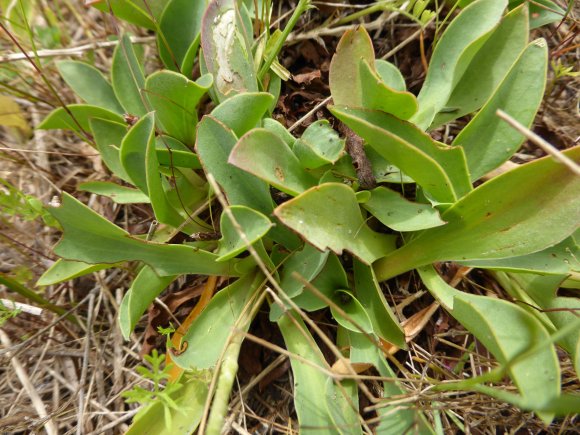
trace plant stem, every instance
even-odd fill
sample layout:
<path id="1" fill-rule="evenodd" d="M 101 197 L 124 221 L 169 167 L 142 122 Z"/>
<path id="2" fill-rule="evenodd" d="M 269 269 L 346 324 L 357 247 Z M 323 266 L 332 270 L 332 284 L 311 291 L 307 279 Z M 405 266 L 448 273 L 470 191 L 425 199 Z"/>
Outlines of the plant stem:
<path id="1" fill-rule="evenodd" d="M 23 285 L 17 281 L 9 277 L 4 274 L 0 273 L 0 284 L 4 285 L 10 290 L 14 292 L 19 294 L 25 298 L 61 316 L 66 313 L 66 310 L 53 304 L 42 297 L 32 290 Z M 66 317 L 75 323 L 77 323 L 75 318 L 70 317 Z"/>
<path id="2" fill-rule="evenodd" d="M 258 74 L 258 80 L 261 81 L 269 70 L 271 65 L 277 57 L 283 46 L 286 40 L 298 21 L 298 20 L 303 13 L 310 8 L 310 0 L 300 0 L 282 33 L 282 36 L 278 39 L 274 48 L 270 52 L 267 57 Z"/>

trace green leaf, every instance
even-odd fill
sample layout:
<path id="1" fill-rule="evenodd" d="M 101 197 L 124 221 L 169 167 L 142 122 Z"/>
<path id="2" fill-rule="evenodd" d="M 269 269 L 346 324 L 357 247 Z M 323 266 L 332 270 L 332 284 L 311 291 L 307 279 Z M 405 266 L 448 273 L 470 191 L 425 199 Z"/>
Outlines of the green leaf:
<path id="1" fill-rule="evenodd" d="M 151 30 L 156 30 L 156 26 L 149 12 L 151 9 L 155 18 L 159 18 L 160 13 L 167 0 L 146 0 L 147 2 L 145 6 L 145 0 L 101 0 L 96 2 L 91 2 L 91 6 L 108 13 L 111 11 L 114 17 Z"/>
<path id="2" fill-rule="evenodd" d="M 361 26 L 351 30 L 346 31 L 339 42 L 334 55 L 332 59 L 329 74 L 329 84 L 334 104 L 355 107 L 363 107 L 363 84 L 360 78 L 360 74 L 359 63 L 362 58 L 369 62 L 373 62 L 375 57 L 374 51 L 370 37 L 364 28 Z"/>
<path id="3" fill-rule="evenodd" d="M 267 118 L 263 120 L 263 127 L 267 130 L 275 134 L 287 144 L 291 149 L 295 143 L 296 139 L 280 122 L 271 118 Z"/>
<path id="4" fill-rule="evenodd" d="M 118 101 L 111 86 L 100 71 L 88 64 L 83 62 L 65 60 L 56 63 L 57 68 L 65 81 L 80 98 L 90 105 L 102 107 L 116 113 L 122 114 L 123 110 Z"/>
<path id="5" fill-rule="evenodd" d="M 154 142 L 154 130 L 152 122 L 152 114 L 140 119 L 129 131 L 122 140 L 120 151 L 120 160 L 123 167 L 134 185 L 140 189 L 144 194 L 148 195 L 147 179 L 147 175 L 146 171 L 147 165 L 146 155 L 149 143 Z"/>
<path id="6" fill-rule="evenodd" d="M 63 282 L 98 271 L 114 267 L 116 267 L 110 264 L 90 264 L 77 261 L 70 261 L 60 258 L 48 269 L 44 272 L 37 282 L 36 286 L 45 286 L 57 284 Z"/>
<path id="7" fill-rule="evenodd" d="M 344 311 L 344 315 L 336 309 L 336 307 L 332 305 L 330 307 L 333 317 L 337 322 L 340 325 L 346 329 L 356 332 L 360 332 L 359 326 L 361 328 L 367 333 L 373 332 L 373 326 L 370 318 L 364 307 L 350 291 L 339 289 L 332 295 L 332 300 L 337 307 Z"/>
<path id="8" fill-rule="evenodd" d="M 335 408 L 337 414 L 348 408 L 349 405 L 339 388 L 332 394 L 333 402 L 329 402 L 325 393 L 331 387 L 327 387 L 328 376 L 318 369 L 291 357 L 290 361 L 294 380 L 294 403 L 300 427 L 300 434 L 318 434 L 322 431 L 327 432 L 335 432 L 337 429 L 331 414 L 336 414 L 329 410 L 329 406 Z M 289 312 L 277 321 L 281 331 L 288 351 L 305 359 L 317 366 L 324 368 L 328 367 L 323 355 L 301 319 L 294 312 Z"/>
<path id="9" fill-rule="evenodd" d="M 421 232 L 411 241 L 376 264 L 375 269 L 380 282 L 409 270 L 438 261 L 460 261 L 505 258 L 530 254 L 557 244 L 576 230 L 580 205 L 580 181 L 572 172 L 550 157 L 545 157 L 503 174 L 480 186 L 444 212 L 441 217 L 448 224 Z M 564 152 L 572 159 L 580 158 L 580 146 Z"/>
<path id="10" fill-rule="evenodd" d="M 119 322 L 121 331 L 125 340 L 129 340 L 130 335 L 141 318 L 149 306 L 161 292 L 171 284 L 178 276 L 159 276 L 150 266 L 144 266 L 132 283 L 131 286 L 123 298 L 119 312 Z"/>
<path id="11" fill-rule="evenodd" d="M 332 378 L 326 378 L 325 401 L 327 409 L 336 429 L 341 429 L 339 433 L 347 433 L 350 435 L 363 434 L 359 413 L 358 387 L 355 380 L 349 379 L 342 380 L 339 387 Z"/>
<path id="12" fill-rule="evenodd" d="M 263 92 L 248 92 L 236 95 L 224 101 L 211 111 L 211 115 L 231 129 L 238 138 L 242 136 L 250 130 L 258 126 L 260 121 L 274 100 L 271 94 Z"/>
<path id="13" fill-rule="evenodd" d="M 360 302 L 368 314 L 372 323 L 372 329 L 377 335 L 403 349 L 407 348 L 405 340 L 405 336 L 400 324 L 389 306 L 377 281 L 374 273 L 371 267 L 365 265 L 361 262 L 354 260 L 354 283 L 357 297 Z"/>
<path id="14" fill-rule="evenodd" d="M 328 109 L 356 133 L 368 142 L 380 155 L 416 181 L 420 185 L 437 201 L 441 203 L 453 203 L 472 189 L 468 174 L 463 150 L 458 147 L 449 147 L 436 142 L 412 125 L 385 113 L 373 111 L 333 106 Z"/>
<path id="15" fill-rule="evenodd" d="M 526 48 L 486 104 L 471 121 L 459 134 L 453 142 L 453 146 L 460 146 L 464 148 L 472 180 L 476 180 L 487 173 L 496 168 L 511 157 L 525 140 L 524 136 L 496 115 L 497 110 L 500 109 L 512 115 L 517 121 L 526 126 L 531 126 L 544 94 L 548 56 L 546 42 L 542 39 L 533 42 Z"/>
<path id="16" fill-rule="evenodd" d="M 296 279 L 295 274 L 299 275 L 302 279 L 308 282 L 312 282 L 321 271 L 325 265 L 329 256 L 329 251 L 321 251 L 308 244 L 304 244 L 303 249 L 294 253 L 285 260 L 283 265 L 283 269 L 280 275 L 280 286 L 284 291 L 288 297 L 292 298 L 302 293 L 304 288 L 303 281 Z"/>
<path id="17" fill-rule="evenodd" d="M 310 284 L 321 293 L 328 298 L 332 298 L 335 292 L 341 289 L 345 289 L 349 288 L 349 282 L 345 271 L 339 259 L 336 255 L 331 253 L 328 257 L 328 259 L 322 270 Z M 292 300 L 302 309 L 309 312 L 328 307 L 328 303 L 320 298 L 307 288 Z M 273 306 L 270 311 L 275 313 L 275 306 Z"/>
<path id="18" fill-rule="evenodd" d="M 284 142 L 276 135 L 265 129 L 253 129 L 242 137 L 233 149 L 228 159 L 228 163 L 246 171 L 262 179 L 278 189 L 292 195 L 296 195 L 317 184 L 317 180 L 303 169 L 298 159 Z"/>
<path id="19" fill-rule="evenodd" d="M 419 268 L 419 274 L 429 290 L 461 324 L 477 338 L 494 356 L 500 364 L 508 365 L 508 372 L 524 398 L 531 399 L 539 407 L 560 395 L 560 370 L 556 353 L 553 345 L 547 345 L 531 355 L 515 360 L 519 356 L 543 341 L 549 342 L 550 336 L 541 323 L 532 315 L 516 305 L 500 299 L 468 294 L 456 290 L 445 283 L 432 267 Z"/>
<path id="20" fill-rule="evenodd" d="M 148 77 L 145 83 L 146 94 L 152 108 L 156 113 L 156 118 L 162 130 L 167 134 L 177 139 L 187 145 L 193 145 L 195 141 L 195 130 L 197 123 L 197 107 L 200 101 L 212 84 L 213 80 L 210 75 L 203 76 L 196 82 L 189 80 L 184 76 L 178 73 L 169 71 L 158 71 Z"/>
<path id="21" fill-rule="evenodd" d="M 375 216 L 384 225 L 397 231 L 416 231 L 439 226 L 446 224 L 441 218 L 438 211 L 430 205 L 413 202 L 406 200 L 403 196 L 396 192 L 383 187 L 379 187 L 369 192 L 370 199 L 362 203 L 362 206 Z"/>
<path id="22" fill-rule="evenodd" d="M 128 34 L 124 34 L 114 52 L 111 70 L 112 83 L 115 94 L 125 111 L 132 115 L 138 116 L 142 116 L 146 114 L 147 110 L 144 104 L 144 99 L 141 93 L 145 86 L 145 78 L 141 66 L 138 61 L 129 36 Z"/>
<path id="23" fill-rule="evenodd" d="M 385 84 L 387 86 L 391 88 L 396 91 L 403 92 L 407 90 L 405 80 L 399 69 L 396 66 L 389 62 L 381 59 L 375 59 L 375 69 L 377 73 Z"/>
<path id="24" fill-rule="evenodd" d="M 377 434 L 384 435 L 389 435 L 402 434 L 407 432 L 412 428 L 414 434 L 434 434 L 433 430 L 429 427 L 423 414 L 417 410 L 413 403 L 399 403 L 397 404 L 378 408 L 377 411 L 380 421 L 379 425 L 375 429 Z M 362 334 L 349 331 L 348 335 L 350 342 L 350 359 L 351 363 L 368 363 L 373 364 L 381 376 L 389 379 L 393 379 L 397 377 L 396 373 L 391 369 L 382 352 L 375 344 Z M 383 389 L 382 396 L 386 399 L 393 397 L 399 397 L 409 393 L 399 382 L 390 380 L 382 383 Z"/>
<path id="25" fill-rule="evenodd" d="M 565 275 L 547 276 L 525 273 L 496 273 L 494 275 L 500 284 L 509 291 L 511 286 L 520 289 L 532 298 L 535 304 L 542 309 L 558 331 L 577 320 L 577 312 L 580 307 L 580 299 L 571 297 L 561 297 L 557 295 L 558 290 L 562 282 L 566 277 Z M 580 329 L 577 329 L 558 340 L 558 344 L 570 354 L 575 367 L 576 373 L 580 375 Z"/>
<path id="26" fill-rule="evenodd" d="M 360 79 L 362 83 L 363 101 L 363 107 L 371 109 L 380 110 L 392 114 L 400 119 L 407 120 L 413 116 L 418 110 L 418 105 L 417 100 L 414 95 L 406 91 L 400 92 L 389 87 L 383 82 L 381 77 L 374 69 L 374 62 L 370 62 L 364 59 L 359 62 L 360 75 Z"/>
<path id="27" fill-rule="evenodd" d="M 250 208 L 243 206 L 232 206 L 230 209 L 236 221 L 245 235 L 248 243 L 252 244 L 264 237 L 273 225 L 267 217 L 260 213 Z M 246 241 L 242 239 L 232 221 L 227 213 L 222 213 L 220 223 L 220 230 L 222 234 L 222 238 L 220 239 L 218 249 L 216 253 L 220 256 L 217 261 L 225 261 L 233 258 L 247 249 Z"/>
<path id="28" fill-rule="evenodd" d="M 403 91 L 396 90 L 390 87 L 383 81 L 381 76 L 375 69 L 375 57 L 372 42 L 366 30 L 362 26 L 345 32 L 338 45 L 330 67 L 329 77 L 331 93 L 333 98 L 334 104 L 380 110 L 394 115 L 402 119 L 408 119 L 418 110 L 417 102 L 414 96 L 403 89 Z M 381 63 L 380 68 L 386 75 L 388 67 Z M 401 87 L 398 77 L 393 81 L 396 86 Z"/>
<path id="29" fill-rule="evenodd" d="M 37 128 L 46 130 L 53 129 L 65 129 L 74 131 L 80 133 L 81 129 L 86 132 L 90 131 L 90 127 L 89 122 L 93 119 L 97 118 L 120 123 L 124 122 L 123 117 L 106 109 L 100 107 L 83 104 L 72 104 L 66 106 L 66 109 L 62 107 L 56 109 L 49 114 L 41 123 Z"/>
<path id="30" fill-rule="evenodd" d="M 217 93 L 220 102 L 234 95 L 244 92 L 258 92 L 258 87 L 251 47 L 245 37 L 246 30 L 243 26 L 243 22 L 238 10 L 237 3 L 233 0 L 214 0 L 208 6 L 202 21 L 201 42 L 206 67 L 208 72 L 212 73 L 215 79 L 215 84 L 214 88 Z"/>
<path id="31" fill-rule="evenodd" d="M 140 146 L 146 146 L 145 159 L 145 173 L 147 192 L 156 218 L 159 222 L 167 224 L 177 228 L 188 218 L 187 211 L 182 208 L 187 207 L 188 203 L 183 203 L 179 200 L 177 207 L 181 207 L 182 216 L 172 204 L 170 198 L 163 185 L 164 176 L 160 172 L 155 141 L 155 133 L 154 129 L 155 123 L 154 113 L 149 113 L 136 124 L 127 136 L 128 137 L 134 129 L 139 128 L 139 132 L 135 132 L 134 140 L 140 139 L 143 141 Z M 203 231 L 202 227 L 194 221 L 189 223 L 188 231 Z M 133 158 L 136 158 L 142 152 L 138 149 Z M 183 193 L 184 185 L 176 186 L 177 189 L 181 188 Z M 134 149 L 139 145 L 136 143 L 130 146 Z M 178 184 L 177 178 L 175 183 Z"/>
<path id="32" fill-rule="evenodd" d="M 186 145 L 174 138 L 164 135 L 159 135 L 156 139 L 156 152 L 158 161 L 160 165 L 168 167 L 174 167 L 196 169 L 201 169 L 201 164 L 197 155 L 190 150 Z"/>
<path id="33" fill-rule="evenodd" d="M 183 386 L 170 394 L 170 399 L 174 402 L 175 406 L 170 408 L 161 400 L 157 400 L 150 404 L 139 412 L 126 433 L 126 435 L 140 435 L 148 433 L 162 435 L 189 435 L 195 432 L 203 416 L 206 401 L 209 390 L 208 382 L 202 379 L 195 378 L 195 374 L 191 376 L 186 375 L 185 380 L 181 380 Z M 166 418 L 168 412 L 171 418 Z"/>
<path id="34" fill-rule="evenodd" d="M 272 212 L 273 206 L 268 186 L 265 182 L 246 172 L 227 163 L 229 155 L 237 141 L 236 137 L 230 129 L 213 117 L 207 115 L 202 118 L 198 126 L 196 148 L 198 155 L 206 173 L 211 173 L 224 191 L 230 205 L 244 205 L 268 215 Z"/>
<path id="35" fill-rule="evenodd" d="M 273 213 L 286 225 L 320 250 L 330 249 L 339 255 L 346 249 L 368 265 L 394 249 L 394 240 L 392 236 L 374 232 L 366 225 L 352 189 L 346 185 L 334 183 L 327 183 L 310 189 L 299 196 L 280 205 Z"/>
<path id="36" fill-rule="evenodd" d="M 292 150 L 297 157 L 304 168 L 311 169 L 317 168 L 329 164 L 334 164 L 338 159 L 344 155 L 345 144 L 345 140 L 340 138 L 337 132 L 332 128 L 327 120 L 319 120 L 309 125 L 302 135 L 301 138 L 295 141 Z"/>
<path id="37" fill-rule="evenodd" d="M 446 106 L 454 88 L 458 83 L 476 54 L 486 41 L 497 26 L 507 5 L 507 0 L 477 0 L 462 11 L 449 25 L 436 46 L 431 59 L 428 72 L 423 86 L 418 96 L 419 110 L 410 120 L 424 130 L 429 127 L 437 113 Z"/>
<path id="38" fill-rule="evenodd" d="M 503 80 L 510 69 L 528 43 L 528 9 L 522 6 L 505 15 L 497 28 L 476 54 L 454 89 L 446 104 L 447 110 L 438 113 L 433 122 L 432 127 L 441 125 L 475 111 L 482 107 Z"/>
<path id="39" fill-rule="evenodd" d="M 63 228 L 65 234 L 54 249 L 55 253 L 63 258 L 92 264 L 109 263 L 117 263 L 127 261 L 141 261 L 153 267 L 158 274 L 162 276 L 185 274 L 236 276 L 235 262 L 216 262 L 218 256 L 202 250 L 183 245 L 171 245 L 149 242 L 132 237 L 128 233 L 99 215 L 78 201 L 68 194 L 63 193 L 61 206 L 49 209 L 50 213 L 59 221 Z"/>
<path id="40" fill-rule="evenodd" d="M 219 359 L 231 333 L 247 304 L 263 283 L 263 276 L 254 272 L 244 276 L 220 291 L 213 297 L 208 305 L 193 322 L 183 339 L 187 343 L 187 349 L 179 355 L 172 356 L 173 360 L 181 367 L 188 369 L 204 369 L 213 368 Z"/>
<path id="41" fill-rule="evenodd" d="M 580 255 L 578 246 L 572 238 L 568 237 L 558 244 L 538 252 L 522 256 L 511 257 L 500 259 L 461 261 L 460 264 L 467 266 L 488 269 L 515 272 L 528 272 L 552 275 L 564 275 L 568 274 L 572 271 L 580 271 L 580 264 L 578 259 Z"/>
<path id="42" fill-rule="evenodd" d="M 98 118 L 94 118 L 89 121 L 91 131 L 97 148 L 103 161 L 113 174 L 123 180 L 131 183 L 131 179 L 121 164 L 120 155 L 120 150 L 121 144 L 128 130 L 127 125 Z"/>
<path id="43" fill-rule="evenodd" d="M 86 182 L 78 184 L 78 190 L 84 191 L 108 197 L 118 204 L 145 203 L 150 203 L 149 197 L 139 190 L 124 186 L 112 182 L 96 181 L 92 182 Z"/>
<path id="44" fill-rule="evenodd" d="M 159 52 L 160 57 L 167 68 L 176 71 L 183 67 L 190 51 L 192 46 L 200 34 L 202 18 L 207 2 L 203 1 L 179 0 L 170 0 L 168 4 L 164 10 L 160 20 L 159 31 L 157 35 Z M 189 76 L 188 71 L 182 68 L 181 73 Z"/>

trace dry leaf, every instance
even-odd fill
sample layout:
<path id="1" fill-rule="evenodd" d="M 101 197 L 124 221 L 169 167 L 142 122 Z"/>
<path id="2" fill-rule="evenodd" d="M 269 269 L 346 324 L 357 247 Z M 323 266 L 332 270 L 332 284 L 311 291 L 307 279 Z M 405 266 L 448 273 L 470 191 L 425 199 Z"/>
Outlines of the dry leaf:
<path id="1" fill-rule="evenodd" d="M 335 362 L 331 368 L 332 372 L 338 375 L 350 375 L 353 371 L 357 374 L 361 373 L 372 367 L 372 364 L 364 363 L 350 363 L 350 359 L 340 359 Z"/>

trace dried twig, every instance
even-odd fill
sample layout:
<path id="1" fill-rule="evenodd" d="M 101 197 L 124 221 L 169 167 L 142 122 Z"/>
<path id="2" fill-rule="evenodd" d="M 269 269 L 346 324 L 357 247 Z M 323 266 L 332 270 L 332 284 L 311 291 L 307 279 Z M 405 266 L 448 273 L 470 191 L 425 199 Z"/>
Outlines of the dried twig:
<path id="1" fill-rule="evenodd" d="M 506 122 L 512 127 L 531 141 L 552 157 L 570 169 L 576 175 L 580 175 L 580 166 L 564 154 L 559 150 L 532 131 L 524 126 L 512 117 L 502 110 L 498 109 L 495 114 Z"/>

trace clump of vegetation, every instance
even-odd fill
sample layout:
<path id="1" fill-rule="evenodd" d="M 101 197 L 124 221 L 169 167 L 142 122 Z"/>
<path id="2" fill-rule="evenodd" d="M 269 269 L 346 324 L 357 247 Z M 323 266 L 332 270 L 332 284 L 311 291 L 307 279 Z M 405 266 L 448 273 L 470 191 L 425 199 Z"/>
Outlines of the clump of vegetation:
<path id="1" fill-rule="evenodd" d="M 208 3 L 176 0 L 138 1 L 95 1 L 91 3 L 125 21 L 154 30 L 164 69 L 145 75 L 142 56 L 126 33 L 118 40 L 108 77 L 86 62 L 63 60 L 56 64 L 63 78 L 84 103 L 63 106 L 50 113 L 38 128 L 71 130 L 95 148 L 118 182 L 93 181 L 80 184 L 80 190 L 108 197 L 120 204 L 150 204 L 156 222 L 146 234 L 130 234 L 65 192 L 61 204 L 48 210 L 64 231 L 54 251 L 61 258 L 39 280 L 45 286 L 132 261 L 141 266 L 119 309 L 119 321 L 126 340 L 149 306 L 171 283 L 185 275 L 208 276 L 198 305 L 168 341 L 165 370 L 157 351 L 146 359 L 154 368 L 140 373 L 154 382 L 154 391 L 134 390 L 125 397 L 147 404 L 134 420 L 130 434 L 154 427 L 168 433 L 221 433 L 243 345 L 258 310 L 269 307 L 269 320 L 280 329 L 291 362 L 298 429 L 305 433 L 319 429 L 352 433 L 433 433 L 441 430 L 440 399 L 442 392 L 476 391 L 538 414 L 545 423 L 580 410 L 580 396 L 562 392 L 560 363 L 555 346 L 565 349 L 580 374 L 580 323 L 576 298 L 558 296 L 557 288 L 578 288 L 577 234 L 580 187 L 575 161 L 580 158 L 578 146 L 489 177 L 520 149 L 545 92 L 548 55 L 544 39 L 529 41 L 530 28 L 554 21 L 547 10 L 530 14 L 527 5 L 508 5 L 507 0 L 478 0 L 461 4 L 462 9 L 439 34 L 419 95 L 410 92 L 397 66 L 376 58 L 371 38 L 363 26 L 349 30 L 342 36 L 329 68 L 330 117 L 312 122 L 298 138 L 272 116 L 288 71 L 276 58 L 302 14 L 313 6 L 308 0 L 300 0 L 283 30 L 270 33 L 272 2 L 213 0 Z M 457 360 L 455 378 L 444 378 L 435 370 L 398 381 L 392 355 L 409 344 L 440 306 L 491 352 L 497 363 L 484 372 L 463 376 L 468 349 Z M 385 297 L 383 284 L 411 272 L 436 301 L 403 324 Z M 455 278 L 470 269 L 488 270 L 517 302 L 457 290 Z M 449 144 L 434 139 L 430 133 L 469 114 L 474 114 Z M 417 2 L 404 12 L 424 25 L 437 16 L 424 2 Z M 310 314 L 325 309 L 331 312 L 336 333 L 329 337 Z M 428 388 L 411 400 L 397 401 L 415 381 Z M 370 390 L 367 380 L 380 381 L 381 391 Z M 515 388 L 498 386 L 507 375 Z M 360 397 L 372 405 L 361 410 Z M 216 277 L 226 279 L 219 292 Z M 332 354 L 332 364 L 322 351 Z"/>

